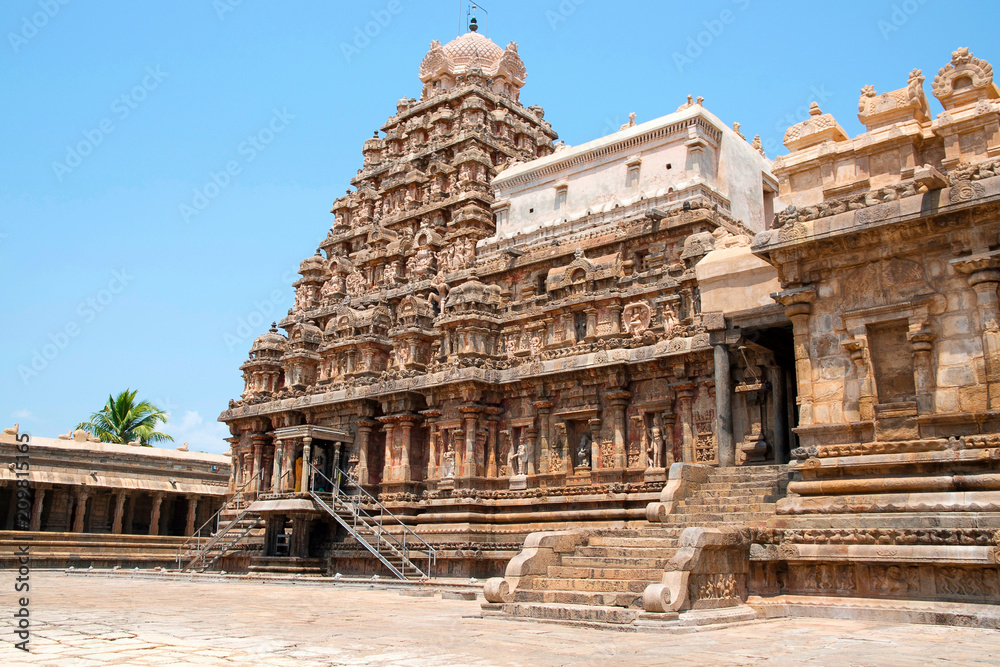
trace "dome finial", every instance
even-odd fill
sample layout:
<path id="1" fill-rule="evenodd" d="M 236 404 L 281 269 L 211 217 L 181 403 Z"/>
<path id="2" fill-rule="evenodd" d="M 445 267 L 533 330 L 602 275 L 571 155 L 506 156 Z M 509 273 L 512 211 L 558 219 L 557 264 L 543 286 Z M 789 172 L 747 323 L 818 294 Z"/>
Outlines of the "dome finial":
<path id="1" fill-rule="evenodd" d="M 472 16 L 472 18 L 469 25 L 469 30 L 473 32 L 477 32 L 478 30 L 478 22 L 476 18 Z"/>
<path id="2" fill-rule="evenodd" d="M 277 333 L 277 329 L 276 322 L 273 321 L 271 327 L 269 331 L 271 333 Z"/>

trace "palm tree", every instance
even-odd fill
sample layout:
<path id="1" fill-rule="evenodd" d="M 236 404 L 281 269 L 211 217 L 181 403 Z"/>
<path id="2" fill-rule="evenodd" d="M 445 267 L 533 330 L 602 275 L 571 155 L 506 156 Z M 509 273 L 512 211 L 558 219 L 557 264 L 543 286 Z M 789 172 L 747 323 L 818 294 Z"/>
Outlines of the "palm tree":
<path id="1" fill-rule="evenodd" d="M 137 392 L 126 389 L 116 397 L 110 396 L 104 407 L 90 416 L 90 421 L 80 423 L 76 428 L 84 430 L 106 442 L 124 444 L 137 440 L 144 446 L 151 446 L 151 442 L 174 441 L 171 436 L 155 430 L 159 422 L 166 423 L 169 414 L 146 401 L 135 402 Z"/>

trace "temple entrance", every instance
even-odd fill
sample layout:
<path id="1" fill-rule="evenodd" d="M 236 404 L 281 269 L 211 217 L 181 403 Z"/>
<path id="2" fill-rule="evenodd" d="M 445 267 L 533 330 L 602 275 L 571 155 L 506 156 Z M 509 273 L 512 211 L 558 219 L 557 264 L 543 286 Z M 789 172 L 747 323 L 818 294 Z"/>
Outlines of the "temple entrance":
<path id="1" fill-rule="evenodd" d="M 792 330 L 790 326 L 743 330 L 743 341 L 731 347 L 730 356 L 732 366 L 734 439 L 738 464 L 782 464 L 789 463 L 791 450 L 797 446 L 794 429 L 797 425 L 796 385 Z"/>

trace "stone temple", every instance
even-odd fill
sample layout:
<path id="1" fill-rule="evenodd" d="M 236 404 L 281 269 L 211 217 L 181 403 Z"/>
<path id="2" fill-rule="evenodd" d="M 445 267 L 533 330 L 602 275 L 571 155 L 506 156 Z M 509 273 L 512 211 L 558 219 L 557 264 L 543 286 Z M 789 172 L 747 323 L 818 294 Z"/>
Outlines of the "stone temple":
<path id="1" fill-rule="evenodd" d="M 1000 514 L 1000 223 L 1000 95 L 989 64 L 960 48 L 933 79 L 934 112 L 919 69 L 892 93 L 863 88 L 858 114 L 867 131 L 853 139 L 819 107 L 785 134 L 789 154 L 774 160 L 691 96 L 675 111 L 576 147 L 562 145 L 540 107 L 521 105 L 526 70 L 515 43 L 502 48 L 474 30 L 445 45 L 435 41 L 420 66 L 421 97 L 401 99 L 393 116 L 362 146 L 363 164 L 346 195 L 334 201 L 332 229 L 300 266 L 293 309 L 253 344 L 242 370 L 246 389 L 219 418 L 232 430 L 233 493 L 253 502 L 232 513 L 225 529 L 243 534 L 215 556 L 232 571 L 487 577 L 485 614 L 636 625 L 681 622 L 699 612 L 727 620 L 795 614 L 890 614 L 913 621 L 1000 624 Z"/>

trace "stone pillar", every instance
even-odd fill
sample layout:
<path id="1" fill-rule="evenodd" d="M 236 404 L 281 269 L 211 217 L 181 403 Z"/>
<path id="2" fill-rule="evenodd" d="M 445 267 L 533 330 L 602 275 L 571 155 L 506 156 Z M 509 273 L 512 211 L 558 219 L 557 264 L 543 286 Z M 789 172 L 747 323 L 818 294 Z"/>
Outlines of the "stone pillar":
<path id="1" fill-rule="evenodd" d="M 89 492 L 85 489 L 74 494 L 75 503 L 72 523 L 71 532 L 80 533 L 84 532 L 86 508 L 89 498 Z"/>
<path id="2" fill-rule="evenodd" d="M 487 478 L 498 478 L 499 474 L 498 447 L 498 433 L 500 417 L 502 408 L 492 407 L 486 409 L 487 415 L 488 431 L 486 471 Z"/>
<path id="3" fill-rule="evenodd" d="M 465 450 L 462 460 L 461 476 L 466 477 L 474 477 L 478 474 L 475 452 L 475 446 L 478 424 L 478 415 L 482 408 L 479 404 L 464 404 L 458 409 L 463 413 L 465 422 Z M 532 466 L 530 454 L 529 456 L 529 471 Z M 458 443 L 456 443 L 456 454 L 458 449 Z"/>
<path id="4" fill-rule="evenodd" d="M 682 459 L 683 463 L 696 463 L 692 399 L 696 388 L 692 385 L 684 385 L 676 388 L 676 405 L 675 412 L 679 417 L 681 425 L 681 439 Z"/>
<path id="5" fill-rule="evenodd" d="M 254 494 L 258 494 L 262 489 L 262 464 L 264 441 L 266 440 L 266 436 L 262 434 L 255 434 L 251 436 L 253 444 L 253 481 L 250 488 Z"/>
<path id="6" fill-rule="evenodd" d="M 611 335 L 617 335 L 621 333 L 621 318 L 622 306 L 619 304 L 614 304 L 609 307 L 611 322 Z"/>
<path id="7" fill-rule="evenodd" d="M 664 450 L 662 453 L 661 463 L 663 468 L 669 469 L 675 460 L 675 456 L 674 452 L 675 446 L 675 426 L 677 418 L 675 414 L 671 413 L 666 413 L 662 416 L 663 432 L 661 434 L 664 440 Z"/>
<path id="8" fill-rule="evenodd" d="M 631 394 L 626 391 L 617 391 L 604 395 L 610 402 L 612 413 L 613 443 L 613 468 L 626 468 L 628 464 L 625 435 L 625 413 Z"/>
<path id="9" fill-rule="evenodd" d="M 401 454 L 398 475 L 399 479 L 406 481 L 412 481 L 410 461 L 410 454 L 412 430 L 416 419 L 415 415 L 403 415 L 400 417 L 401 439 Z"/>
<path id="10" fill-rule="evenodd" d="M 601 441 L 602 420 L 596 417 L 589 420 L 588 423 L 591 433 L 592 440 L 591 449 L 591 469 L 596 470 L 604 467 L 602 458 Z"/>
<path id="11" fill-rule="evenodd" d="M 559 472 L 551 468 L 549 443 L 550 433 L 550 415 L 554 404 L 551 401 L 544 400 L 533 403 L 537 413 L 539 422 L 539 472 Z"/>
<path id="12" fill-rule="evenodd" d="M 425 419 L 425 423 L 428 430 L 428 456 L 426 472 L 426 479 L 432 479 L 436 478 L 438 473 L 437 466 L 439 436 L 437 419 L 441 414 L 440 410 L 432 408 L 421 412 Z"/>
<path id="13" fill-rule="evenodd" d="M 865 338 L 850 337 L 840 343 L 849 354 L 855 367 L 855 373 L 857 380 L 858 404 L 856 410 L 850 405 L 845 406 L 845 416 L 849 421 L 866 420 L 872 420 L 874 416 L 874 407 L 875 401 L 872 381 L 869 364 L 866 358 L 866 351 L 867 343 Z M 845 396 L 849 393 L 845 390 Z"/>
<path id="14" fill-rule="evenodd" d="M 197 497 L 189 495 L 187 498 L 187 510 L 186 523 L 184 535 L 186 536 L 190 536 L 194 534 L 198 503 Z"/>
<path id="15" fill-rule="evenodd" d="M 1000 259 L 991 253 L 952 260 L 952 264 L 958 273 L 964 274 L 976 294 L 981 327 L 989 410 L 1000 410 L 1000 301 L 998 301 L 997 287 L 1000 282 Z"/>
<path id="16" fill-rule="evenodd" d="M 382 479 L 383 483 L 394 480 L 393 469 L 392 454 L 395 436 L 395 424 L 390 417 L 382 417 L 378 420 L 382 422 L 385 435 L 384 456 L 383 470 Z"/>
<path id="17" fill-rule="evenodd" d="M 371 434 L 378 423 L 374 421 L 365 419 L 357 421 L 358 443 L 357 447 L 358 455 L 358 467 L 356 473 L 358 477 L 358 484 L 370 484 L 369 473 L 368 450 Z"/>
<path id="18" fill-rule="evenodd" d="M 136 496 L 133 494 L 129 494 L 126 503 L 126 510 L 122 530 L 123 534 L 132 534 L 134 520 L 135 500 Z"/>
<path id="19" fill-rule="evenodd" d="M 810 351 L 810 337 L 809 324 L 812 307 L 812 303 L 816 298 L 816 290 L 811 285 L 786 290 L 772 295 L 772 298 L 785 307 L 786 314 L 792 322 L 797 385 L 797 402 L 799 406 L 799 425 L 809 425 L 813 423 L 812 365 Z"/>
<path id="20" fill-rule="evenodd" d="M 335 480 L 336 479 L 341 462 L 341 454 L 343 445 L 340 441 L 334 443 L 334 447 L 333 460 L 331 470 L 331 478 Z"/>
<path id="21" fill-rule="evenodd" d="M 728 346 L 725 342 L 725 328 L 720 332 L 713 332 L 714 361 L 715 373 L 716 421 L 716 433 L 718 445 L 719 467 L 731 467 L 735 465 L 735 449 L 733 429 L 730 365 Z"/>
<path id="22" fill-rule="evenodd" d="M 233 471 L 234 483 L 232 491 L 235 492 L 243 486 L 243 476 L 242 455 L 238 448 L 238 445 L 232 445 L 232 456 L 231 456 Z"/>
<path id="23" fill-rule="evenodd" d="M 271 481 L 271 493 L 278 493 L 282 491 L 281 477 L 283 472 L 284 442 L 278 439 L 275 443 L 273 466 Z"/>
<path id="24" fill-rule="evenodd" d="M 299 449 L 298 442 L 294 441 L 283 442 L 284 454 L 284 459 L 282 467 L 285 472 L 283 473 L 284 477 L 281 482 L 282 491 L 290 493 L 294 492 L 295 482 L 295 463 Z"/>
<path id="25" fill-rule="evenodd" d="M 302 469 L 301 492 L 305 493 L 309 493 L 311 486 L 311 450 L 312 436 L 305 436 L 303 439 L 303 451 L 302 456 L 303 460 Z"/>
<path id="26" fill-rule="evenodd" d="M 586 322 L 586 329 L 585 342 L 591 342 L 597 339 L 597 320 L 598 310 L 595 308 L 588 308 L 584 311 L 587 317 Z"/>
<path id="27" fill-rule="evenodd" d="M 29 531 L 41 531 L 41 519 L 44 497 L 47 489 L 35 487 L 34 491 L 34 495 L 30 520 L 29 527 Z"/>
<path id="28" fill-rule="evenodd" d="M 121 534 L 123 531 L 123 518 L 125 505 L 128 495 L 126 491 L 121 491 L 116 495 L 112 529 L 112 534 Z"/>
<path id="29" fill-rule="evenodd" d="M 159 527 L 161 511 L 161 507 L 163 499 L 163 493 L 154 493 L 152 496 L 152 506 L 149 530 L 149 535 L 154 536 L 159 535 Z"/>
<path id="30" fill-rule="evenodd" d="M 919 323 L 916 327 L 912 327 L 908 333 L 908 338 L 913 350 L 914 374 L 916 398 L 918 414 L 925 415 L 934 414 L 934 381 L 933 362 L 931 353 L 936 335 L 929 327 Z"/>
<path id="31" fill-rule="evenodd" d="M 538 429 L 532 425 L 524 427 L 523 436 L 526 440 L 527 466 L 527 475 L 534 475 L 538 473 L 539 469 L 535 459 L 538 459 Z"/>

